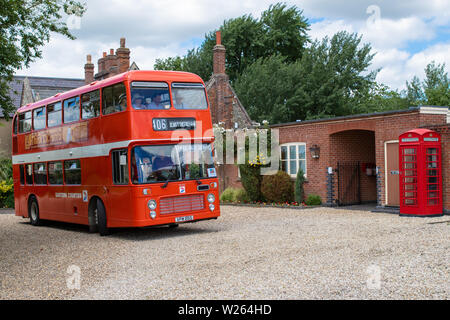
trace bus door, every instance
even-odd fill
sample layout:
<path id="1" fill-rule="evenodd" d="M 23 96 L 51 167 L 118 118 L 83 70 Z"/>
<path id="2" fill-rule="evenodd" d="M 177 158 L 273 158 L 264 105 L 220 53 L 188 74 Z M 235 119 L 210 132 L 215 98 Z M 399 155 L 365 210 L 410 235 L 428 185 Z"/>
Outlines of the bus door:
<path id="1" fill-rule="evenodd" d="M 83 218 L 87 218 L 88 214 L 88 209 L 87 211 L 88 204 L 87 200 L 83 195 L 83 188 L 81 178 L 81 160 L 65 160 L 64 163 L 64 178 L 65 182 L 64 191 L 64 195 L 68 198 L 64 201 L 63 212 L 61 212 L 73 222 L 81 222 L 77 220 L 81 219 L 82 223 Z"/>
<path id="2" fill-rule="evenodd" d="M 118 149 L 116 150 L 112 150 L 110 159 L 111 161 L 112 183 L 108 190 L 107 203 L 106 205 L 109 212 L 108 216 L 114 219 L 130 219 L 129 214 L 133 213 L 130 206 L 131 202 L 130 203 L 131 195 L 129 185 L 128 153 L 128 149 Z"/>

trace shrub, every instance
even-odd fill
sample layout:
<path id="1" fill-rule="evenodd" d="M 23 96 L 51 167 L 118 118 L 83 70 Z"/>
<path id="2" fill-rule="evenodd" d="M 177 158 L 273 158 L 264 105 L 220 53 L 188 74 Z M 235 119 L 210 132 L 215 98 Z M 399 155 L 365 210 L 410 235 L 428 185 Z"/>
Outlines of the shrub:
<path id="1" fill-rule="evenodd" d="M 0 159 L 0 181 L 11 179 L 13 178 L 12 160 L 7 158 L 2 158 L 4 159 Z"/>
<path id="2" fill-rule="evenodd" d="M 306 205 L 312 206 L 313 205 L 320 205 L 322 203 L 321 198 L 319 195 L 310 194 L 305 201 Z"/>
<path id="3" fill-rule="evenodd" d="M 279 171 L 273 175 L 264 176 L 262 182 L 261 191 L 265 198 L 269 201 L 277 202 L 278 203 L 293 202 L 294 194 L 293 186 L 290 177 L 285 171 Z"/>
<path id="4" fill-rule="evenodd" d="M 245 189 L 239 188 L 240 189 L 235 189 L 235 195 L 234 193 L 235 199 L 235 201 L 240 202 L 247 203 L 245 202 L 250 202 L 250 200 Z"/>
<path id="5" fill-rule="evenodd" d="M 260 174 L 260 167 L 256 166 L 244 165 L 239 165 L 240 172 L 241 176 L 241 182 L 245 190 L 249 200 L 255 202 L 264 200 L 261 191 L 261 186 L 262 178 Z"/>
<path id="6" fill-rule="evenodd" d="M 234 188 L 229 187 L 225 189 L 220 196 L 220 201 L 225 202 L 233 202 L 234 200 L 234 192 L 235 194 Z"/>
<path id="7" fill-rule="evenodd" d="M 295 201 L 300 204 L 303 202 L 304 198 L 304 190 L 303 186 L 305 179 L 303 170 L 300 168 L 297 173 L 297 175 L 295 183 L 295 187 L 294 191 Z"/>
<path id="8" fill-rule="evenodd" d="M 245 190 L 241 188 L 235 188 L 229 187 L 224 190 L 220 196 L 220 200 L 223 202 L 248 202 L 250 201 L 248 196 Z"/>
<path id="9" fill-rule="evenodd" d="M 9 179 L 7 180 L 0 181 L 0 207 L 3 208 L 14 208 L 14 197 L 13 180 Z"/>

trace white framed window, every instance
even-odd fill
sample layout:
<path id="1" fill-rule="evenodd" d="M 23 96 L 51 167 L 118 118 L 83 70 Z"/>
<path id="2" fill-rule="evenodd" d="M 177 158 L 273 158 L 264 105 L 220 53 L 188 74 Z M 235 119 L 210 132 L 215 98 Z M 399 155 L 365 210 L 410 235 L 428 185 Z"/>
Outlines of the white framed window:
<path id="1" fill-rule="evenodd" d="M 306 143 L 302 143 L 288 143 L 280 145 L 280 150 L 281 170 L 286 172 L 292 177 L 296 177 L 299 167 L 303 170 L 305 178 L 307 176 L 306 155 Z"/>

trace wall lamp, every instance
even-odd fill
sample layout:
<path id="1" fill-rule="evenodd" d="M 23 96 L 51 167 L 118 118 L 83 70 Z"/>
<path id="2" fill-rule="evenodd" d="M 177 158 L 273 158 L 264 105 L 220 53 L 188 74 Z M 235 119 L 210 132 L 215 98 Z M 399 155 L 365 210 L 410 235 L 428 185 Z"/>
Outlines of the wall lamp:
<path id="1" fill-rule="evenodd" d="M 318 159 L 320 156 L 320 147 L 315 144 L 312 146 L 311 146 L 309 150 L 310 150 L 311 155 L 313 159 Z"/>

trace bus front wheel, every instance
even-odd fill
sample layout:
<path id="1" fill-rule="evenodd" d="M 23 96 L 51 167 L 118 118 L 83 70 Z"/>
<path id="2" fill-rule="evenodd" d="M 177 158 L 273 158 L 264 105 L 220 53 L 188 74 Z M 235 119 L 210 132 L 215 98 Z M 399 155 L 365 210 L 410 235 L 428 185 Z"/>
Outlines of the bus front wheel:
<path id="1" fill-rule="evenodd" d="M 35 197 L 33 197 L 35 196 L 31 197 L 29 204 L 29 211 L 30 223 L 34 226 L 38 226 L 42 225 L 42 222 L 39 215 L 39 208 L 38 203 Z"/>

